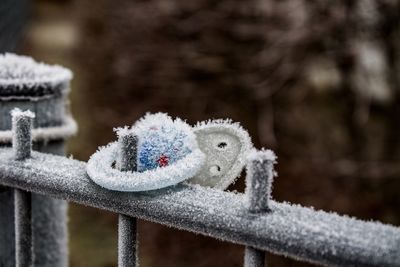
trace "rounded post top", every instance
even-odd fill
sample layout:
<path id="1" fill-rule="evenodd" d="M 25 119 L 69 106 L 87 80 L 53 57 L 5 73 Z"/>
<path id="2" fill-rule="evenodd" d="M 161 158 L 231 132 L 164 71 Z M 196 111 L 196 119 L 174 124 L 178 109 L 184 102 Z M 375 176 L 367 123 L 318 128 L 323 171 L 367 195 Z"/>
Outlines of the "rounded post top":
<path id="1" fill-rule="evenodd" d="M 249 153 L 247 160 L 246 193 L 248 207 L 251 212 L 266 212 L 270 211 L 269 204 L 269 200 L 271 199 L 272 187 L 273 179 L 276 174 L 274 170 L 274 165 L 277 161 L 276 160 L 277 158 L 275 154 L 272 150 L 263 150 L 265 149 L 258 150 L 254 150 Z"/>
<path id="2" fill-rule="evenodd" d="M 261 150 L 254 149 L 251 151 L 249 153 L 247 157 L 248 164 L 255 161 L 261 162 L 266 161 L 271 161 L 274 165 L 277 161 L 277 157 L 275 153 L 271 150 L 262 148 Z"/>
<path id="3" fill-rule="evenodd" d="M 26 111 L 22 111 L 16 108 L 11 111 L 12 121 L 12 133 L 13 131 L 12 139 L 13 137 L 12 143 L 14 154 L 16 160 L 23 160 L 30 157 L 32 148 L 32 121 L 35 116 L 34 113 L 28 110 Z"/>
<path id="4" fill-rule="evenodd" d="M 35 97 L 35 98 L 47 96 L 48 95 L 61 94 L 69 88 L 69 82 L 72 78 L 72 72 L 66 68 L 56 65 L 49 65 L 35 61 L 30 57 L 17 55 L 9 53 L 0 54 L 0 99 L 30 98 Z"/>
<path id="5" fill-rule="evenodd" d="M 22 110 L 18 108 L 14 108 L 11 112 L 12 119 L 14 120 L 18 118 L 28 118 L 32 119 L 35 118 L 35 114 L 29 110 L 23 111 Z"/>

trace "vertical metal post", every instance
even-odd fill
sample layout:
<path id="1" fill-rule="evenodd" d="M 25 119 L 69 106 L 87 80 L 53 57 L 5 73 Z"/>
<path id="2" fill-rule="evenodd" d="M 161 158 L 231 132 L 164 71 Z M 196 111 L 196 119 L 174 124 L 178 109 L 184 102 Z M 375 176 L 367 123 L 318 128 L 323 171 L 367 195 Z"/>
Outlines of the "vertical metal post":
<path id="1" fill-rule="evenodd" d="M 21 109 L 34 111 L 35 117 L 32 123 L 33 129 L 42 128 L 36 138 L 33 130 L 33 138 L 32 149 L 41 152 L 61 155 L 65 155 L 65 140 L 77 129 L 71 129 L 69 123 L 72 119 L 69 111 L 68 102 L 69 83 L 72 77 L 71 72 L 64 68 L 32 62 L 30 58 L 10 54 L 0 56 L 0 69 L 4 68 L 10 71 L 0 82 L 0 130 L 4 138 L 0 142 L 0 147 L 11 146 L 12 142 L 12 121 L 10 117 L 10 111 L 17 107 Z M 34 256 L 34 265 L 44 267 L 68 267 L 67 201 L 52 198 L 32 192 L 32 225 Z M 0 267 L 12 267 L 16 266 L 15 259 L 14 188 L 2 187 L 0 191 Z M 47 131 L 49 127 L 55 129 L 62 134 L 56 135 Z M 44 67 L 48 69 L 42 73 Z M 12 60 L 6 60 L 5 56 Z M 33 65 L 37 64 L 37 68 Z"/>
<path id="2" fill-rule="evenodd" d="M 120 214 L 118 224 L 118 267 L 137 267 L 137 219 L 135 218 Z"/>
<path id="3" fill-rule="evenodd" d="M 17 267 L 28 267 L 33 265 L 33 256 L 32 221 L 31 193 L 18 189 L 14 189 L 14 203 L 15 225 L 15 262 Z M 12 112 L 12 123 L 13 139 L 12 143 L 15 160 L 24 160 L 30 157 L 31 154 L 32 142 L 31 134 L 32 120 L 34 116 L 33 112 L 27 111 L 23 112 L 18 109 L 14 109 Z"/>
<path id="4" fill-rule="evenodd" d="M 13 134 L 12 145 L 14 156 L 16 160 L 23 160 L 29 158 L 31 154 L 32 146 L 32 138 L 31 133 L 32 125 L 32 121 L 35 116 L 31 111 L 22 111 L 17 108 L 11 111 L 12 121 L 12 130 Z"/>
<path id="5" fill-rule="evenodd" d="M 276 162 L 276 156 L 271 150 L 262 150 L 260 151 L 254 151 L 250 153 L 247 166 L 246 187 L 246 194 L 249 211 L 255 213 L 269 212 L 270 210 L 268 206 L 271 195 L 273 178 L 274 178 L 274 165 Z M 251 247 L 245 247 L 244 267 L 261 267 L 265 266 L 265 252 Z"/>
<path id="6" fill-rule="evenodd" d="M 28 267 L 33 266 L 33 249 L 32 230 L 32 226 L 31 224 L 32 220 L 31 197 L 31 193 L 18 189 L 14 189 L 14 197 L 15 219 L 15 259 L 16 267 Z"/>
<path id="7" fill-rule="evenodd" d="M 118 230 L 118 267 L 135 267 L 138 265 L 137 254 L 137 249 L 138 245 L 137 238 L 137 220 L 138 219 L 121 214 L 119 215 Z M 125 128 L 120 130 L 117 132 L 119 139 L 118 141 L 119 145 L 119 158 L 117 164 L 118 168 L 122 171 L 137 171 L 137 149 L 138 137 L 132 132 Z"/>
<path id="8" fill-rule="evenodd" d="M 261 267 L 265 266 L 265 252 L 251 247 L 245 247 L 245 251 L 244 264 L 245 267 Z"/>

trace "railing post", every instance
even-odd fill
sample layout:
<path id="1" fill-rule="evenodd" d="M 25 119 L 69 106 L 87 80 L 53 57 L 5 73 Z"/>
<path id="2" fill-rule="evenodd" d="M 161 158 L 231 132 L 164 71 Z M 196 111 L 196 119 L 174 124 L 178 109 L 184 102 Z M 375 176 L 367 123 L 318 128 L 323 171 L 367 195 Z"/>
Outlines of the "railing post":
<path id="1" fill-rule="evenodd" d="M 3 75 L 0 80 L 0 147 L 11 146 L 12 142 L 12 121 L 10 117 L 10 111 L 17 107 L 23 110 L 30 110 L 35 112 L 35 117 L 32 123 L 32 150 L 59 155 L 65 155 L 65 140 L 76 131 L 76 125 L 71 117 L 68 102 L 68 94 L 70 90 L 70 82 L 72 75 L 70 71 L 62 67 L 36 63 L 31 58 L 10 54 L 0 55 L 0 69 L 5 70 L 0 76 Z M 67 203 L 63 200 L 55 199 L 39 194 L 32 193 L 32 227 L 35 259 L 34 265 L 44 267 L 68 267 Z M 3 186 L 0 190 L 0 267 L 14 267 L 15 264 L 14 190 Z"/>
<path id="2" fill-rule="evenodd" d="M 18 189 L 14 189 L 14 203 L 15 225 L 15 262 L 17 267 L 28 267 L 33 265 L 33 256 L 34 258 L 33 250 L 32 227 L 32 216 L 31 197 L 31 193 Z M 33 112 L 27 111 L 23 112 L 18 109 L 14 109 L 12 112 L 12 125 L 13 139 L 12 143 L 15 160 L 24 160 L 30 157 L 31 154 L 32 142 L 31 134 L 32 120 L 34 116 Z"/>
<path id="3" fill-rule="evenodd" d="M 120 213 L 118 224 L 118 267 L 135 267 L 138 265 L 137 250 L 138 246 L 137 235 L 137 219 Z M 134 133 L 126 128 L 122 128 L 117 131 L 119 147 L 119 158 L 116 166 L 122 171 L 137 171 L 137 148 L 138 138 Z"/>
<path id="4" fill-rule="evenodd" d="M 246 182 L 246 191 L 245 193 L 249 210 L 252 213 L 256 213 L 269 212 L 270 210 L 268 206 L 271 196 L 273 179 L 275 174 L 274 169 L 274 165 L 276 162 L 276 156 L 271 150 L 261 150 L 259 151 L 252 151 L 248 158 Z M 251 247 L 245 247 L 244 267 L 261 267 L 265 266 L 265 252 Z"/>
<path id="5" fill-rule="evenodd" d="M 12 121 L 12 144 L 15 160 L 23 160 L 28 158 L 31 156 L 32 144 L 32 138 L 31 134 L 32 126 L 32 121 L 35 116 L 32 112 L 28 110 L 24 112 L 17 108 L 11 111 Z"/>

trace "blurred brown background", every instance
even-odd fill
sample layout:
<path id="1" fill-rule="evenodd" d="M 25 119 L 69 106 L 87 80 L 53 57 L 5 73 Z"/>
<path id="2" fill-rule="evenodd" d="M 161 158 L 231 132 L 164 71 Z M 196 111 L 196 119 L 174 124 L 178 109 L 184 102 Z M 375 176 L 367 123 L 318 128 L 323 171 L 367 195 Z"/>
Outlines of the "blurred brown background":
<path id="1" fill-rule="evenodd" d="M 71 93 L 72 111 L 80 126 L 80 133 L 69 142 L 69 153 L 81 160 L 87 160 L 97 147 L 115 139 L 111 128 L 131 124 L 148 111 L 162 111 L 187 119 L 190 123 L 211 118 L 232 118 L 248 129 L 256 146 L 274 149 L 279 157 L 278 176 L 275 182 L 273 196 L 277 201 L 286 201 L 400 226 L 400 1 L 392 0 L 320 1 L 292 0 L 219 0 L 147 0 L 96 0 L 37 0 L 30 3 L 30 17 L 21 14 L 19 24 L 27 17 L 16 51 L 50 63 L 59 63 L 72 69 L 75 74 Z M 142 267 L 225 266 L 242 266 L 243 248 L 146 222 L 140 222 L 140 258 Z M 70 249 L 71 267 L 116 266 L 116 217 L 112 214 L 72 204 L 70 210 Z M 267 258 L 269 266 L 310 266 L 268 253 Z M 232 189 L 243 191 L 244 185 L 242 178 Z M 28 6 L 30 1 L 18 0 L 13 3 Z"/>

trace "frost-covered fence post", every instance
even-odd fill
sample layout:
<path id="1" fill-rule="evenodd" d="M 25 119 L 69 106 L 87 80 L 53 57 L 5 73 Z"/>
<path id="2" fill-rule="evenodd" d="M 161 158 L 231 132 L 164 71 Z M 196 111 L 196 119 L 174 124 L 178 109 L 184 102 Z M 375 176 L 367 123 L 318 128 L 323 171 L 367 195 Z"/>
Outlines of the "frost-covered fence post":
<path id="1" fill-rule="evenodd" d="M 32 121 L 35 116 L 31 111 L 22 111 L 17 108 L 12 110 L 11 114 L 12 118 L 12 134 L 13 132 L 12 141 L 12 145 L 14 152 L 14 156 L 16 160 L 23 160 L 29 158 L 31 154 L 32 144 L 31 127 L 32 129 Z"/>
<path id="2" fill-rule="evenodd" d="M 19 267 L 32 266 L 34 254 L 33 253 L 32 224 L 31 193 L 18 189 L 14 189 L 15 227 L 15 242 L 16 246 L 15 251 L 15 258 L 16 266 Z M 14 156 L 16 160 L 24 160 L 30 157 L 32 145 L 31 134 L 32 121 L 34 117 L 33 113 L 29 111 L 22 112 L 18 109 L 12 110 L 12 124 L 13 140 L 12 144 L 14 152 Z"/>
<path id="3" fill-rule="evenodd" d="M 246 194 L 248 207 L 250 212 L 254 213 L 269 212 L 268 204 L 271 197 L 272 185 L 274 174 L 274 165 L 276 162 L 276 155 L 270 150 L 264 150 L 256 151 L 257 150 L 251 152 L 248 158 L 246 182 Z M 251 247 L 246 247 L 245 250 L 244 267 L 263 267 L 265 264 L 265 252 Z"/>
<path id="4" fill-rule="evenodd" d="M 36 114 L 32 122 L 32 149 L 42 152 L 61 155 L 65 154 L 65 140 L 76 132 L 77 127 L 69 112 L 68 101 L 69 83 L 72 77 L 72 73 L 63 67 L 35 62 L 31 58 L 12 54 L 0 54 L 0 147 L 11 146 L 12 140 L 12 123 L 10 112 L 17 107 L 23 110 L 31 110 Z M 35 266 L 42 266 L 46 267 L 59 266 L 64 267 L 68 265 L 67 236 L 67 205 L 65 201 L 51 198 L 37 194 L 32 194 L 32 228 Z M 14 215 L 14 190 L 2 187 L 0 191 L 0 267 L 15 267 L 15 238 Z"/>
<path id="5" fill-rule="evenodd" d="M 137 238 L 137 219 L 120 213 L 118 224 L 118 267 L 137 267 L 137 249 L 138 245 Z M 138 138 L 134 133 L 126 128 L 122 128 L 117 130 L 119 150 L 119 156 L 117 164 L 118 168 L 122 171 L 137 171 L 137 148 Z"/>

